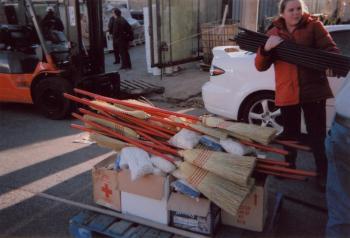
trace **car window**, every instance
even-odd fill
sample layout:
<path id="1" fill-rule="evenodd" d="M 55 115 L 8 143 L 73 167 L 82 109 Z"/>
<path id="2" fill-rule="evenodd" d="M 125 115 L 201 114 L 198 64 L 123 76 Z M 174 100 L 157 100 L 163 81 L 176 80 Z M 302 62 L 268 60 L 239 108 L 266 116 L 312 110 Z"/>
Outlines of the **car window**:
<path id="1" fill-rule="evenodd" d="M 330 33 L 335 42 L 343 55 L 345 55 L 350 56 L 350 46 L 349 42 L 350 38 L 350 30 L 341 30 L 343 31 L 338 31 L 332 32 Z"/>

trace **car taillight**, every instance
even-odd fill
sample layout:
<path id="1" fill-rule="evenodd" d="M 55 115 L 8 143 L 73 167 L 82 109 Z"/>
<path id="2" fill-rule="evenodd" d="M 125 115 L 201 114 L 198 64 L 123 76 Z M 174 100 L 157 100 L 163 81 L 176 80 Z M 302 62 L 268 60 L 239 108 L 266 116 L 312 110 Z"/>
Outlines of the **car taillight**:
<path id="1" fill-rule="evenodd" d="M 213 76 L 217 76 L 225 73 L 226 72 L 222 69 L 216 66 L 211 66 L 210 71 L 210 75 Z"/>

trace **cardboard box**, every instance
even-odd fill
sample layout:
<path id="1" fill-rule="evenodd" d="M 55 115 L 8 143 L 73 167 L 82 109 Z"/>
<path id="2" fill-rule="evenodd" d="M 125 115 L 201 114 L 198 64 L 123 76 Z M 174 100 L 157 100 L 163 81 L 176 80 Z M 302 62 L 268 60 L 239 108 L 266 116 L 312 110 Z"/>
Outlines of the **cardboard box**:
<path id="1" fill-rule="evenodd" d="M 148 175 L 141 178 L 135 181 L 131 181 L 130 174 L 129 170 L 124 170 L 119 173 L 119 181 L 120 189 L 122 190 L 121 195 L 121 203 L 122 213 L 129 214 L 137 216 L 154 221 L 159 223 L 169 225 L 169 213 L 167 207 L 169 195 L 171 176 L 164 177 L 155 175 Z"/>
<path id="2" fill-rule="evenodd" d="M 169 184 L 164 184 L 167 182 L 169 183 L 168 179 L 164 177 L 156 175 L 148 175 L 134 181 L 131 180 L 130 171 L 128 170 L 123 170 L 119 172 L 119 187 L 121 191 L 146 197 L 158 200 L 162 200 L 165 195 L 167 195 L 166 192 L 169 194 L 169 188 Z"/>
<path id="3" fill-rule="evenodd" d="M 243 202 L 239 209 L 237 217 L 234 217 L 228 213 L 222 210 L 221 214 L 222 216 L 222 223 L 226 225 L 232 226 L 254 231 L 259 231 L 259 232 L 263 231 L 265 222 L 267 217 L 267 186 L 265 186 L 265 182 L 254 186 L 251 193 L 247 197 Z"/>
<path id="4" fill-rule="evenodd" d="M 108 165 L 113 164 L 116 158 L 116 154 L 114 154 L 94 166 L 92 170 L 93 192 L 93 197 L 95 202 L 100 205 L 110 208 L 114 210 L 121 211 L 121 202 L 119 185 L 118 180 L 118 174 L 116 171 L 108 169 L 107 168 Z"/>
<path id="5" fill-rule="evenodd" d="M 198 201 L 187 196 L 177 193 L 172 193 L 169 200 L 168 208 L 170 212 L 170 224 L 171 226 L 198 233 L 213 236 L 218 225 L 220 220 L 220 208 L 218 207 L 207 199 L 201 197 Z"/>

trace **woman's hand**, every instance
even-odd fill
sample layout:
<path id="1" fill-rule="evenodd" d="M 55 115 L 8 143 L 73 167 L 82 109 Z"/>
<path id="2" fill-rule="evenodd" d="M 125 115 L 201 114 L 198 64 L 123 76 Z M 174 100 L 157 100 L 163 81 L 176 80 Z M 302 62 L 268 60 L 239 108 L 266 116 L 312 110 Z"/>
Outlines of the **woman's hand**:
<path id="1" fill-rule="evenodd" d="M 277 46 L 284 41 L 283 40 L 281 37 L 272 35 L 272 36 L 269 37 L 264 47 L 265 52 L 266 51 L 269 51 Z"/>

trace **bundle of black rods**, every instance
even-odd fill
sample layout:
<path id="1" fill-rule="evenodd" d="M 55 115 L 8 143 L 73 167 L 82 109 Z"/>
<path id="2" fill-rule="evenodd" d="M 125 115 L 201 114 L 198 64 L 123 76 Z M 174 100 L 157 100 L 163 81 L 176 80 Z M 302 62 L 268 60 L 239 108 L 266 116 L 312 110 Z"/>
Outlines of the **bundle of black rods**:
<path id="1" fill-rule="evenodd" d="M 324 50 L 317 49 L 308 47 L 294 43 L 290 41 L 285 40 L 272 51 L 273 56 L 278 59 L 294 64 L 304 67 L 310 68 L 319 71 L 324 71 L 330 68 L 335 76 L 340 76 L 345 77 L 350 69 L 350 57 L 334 53 L 328 52 Z M 268 38 L 266 35 L 243 28 L 240 27 L 241 32 L 234 38 L 236 42 L 242 50 L 250 51 L 251 52 L 256 53 L 259 47 L 264 46 Z"/>

